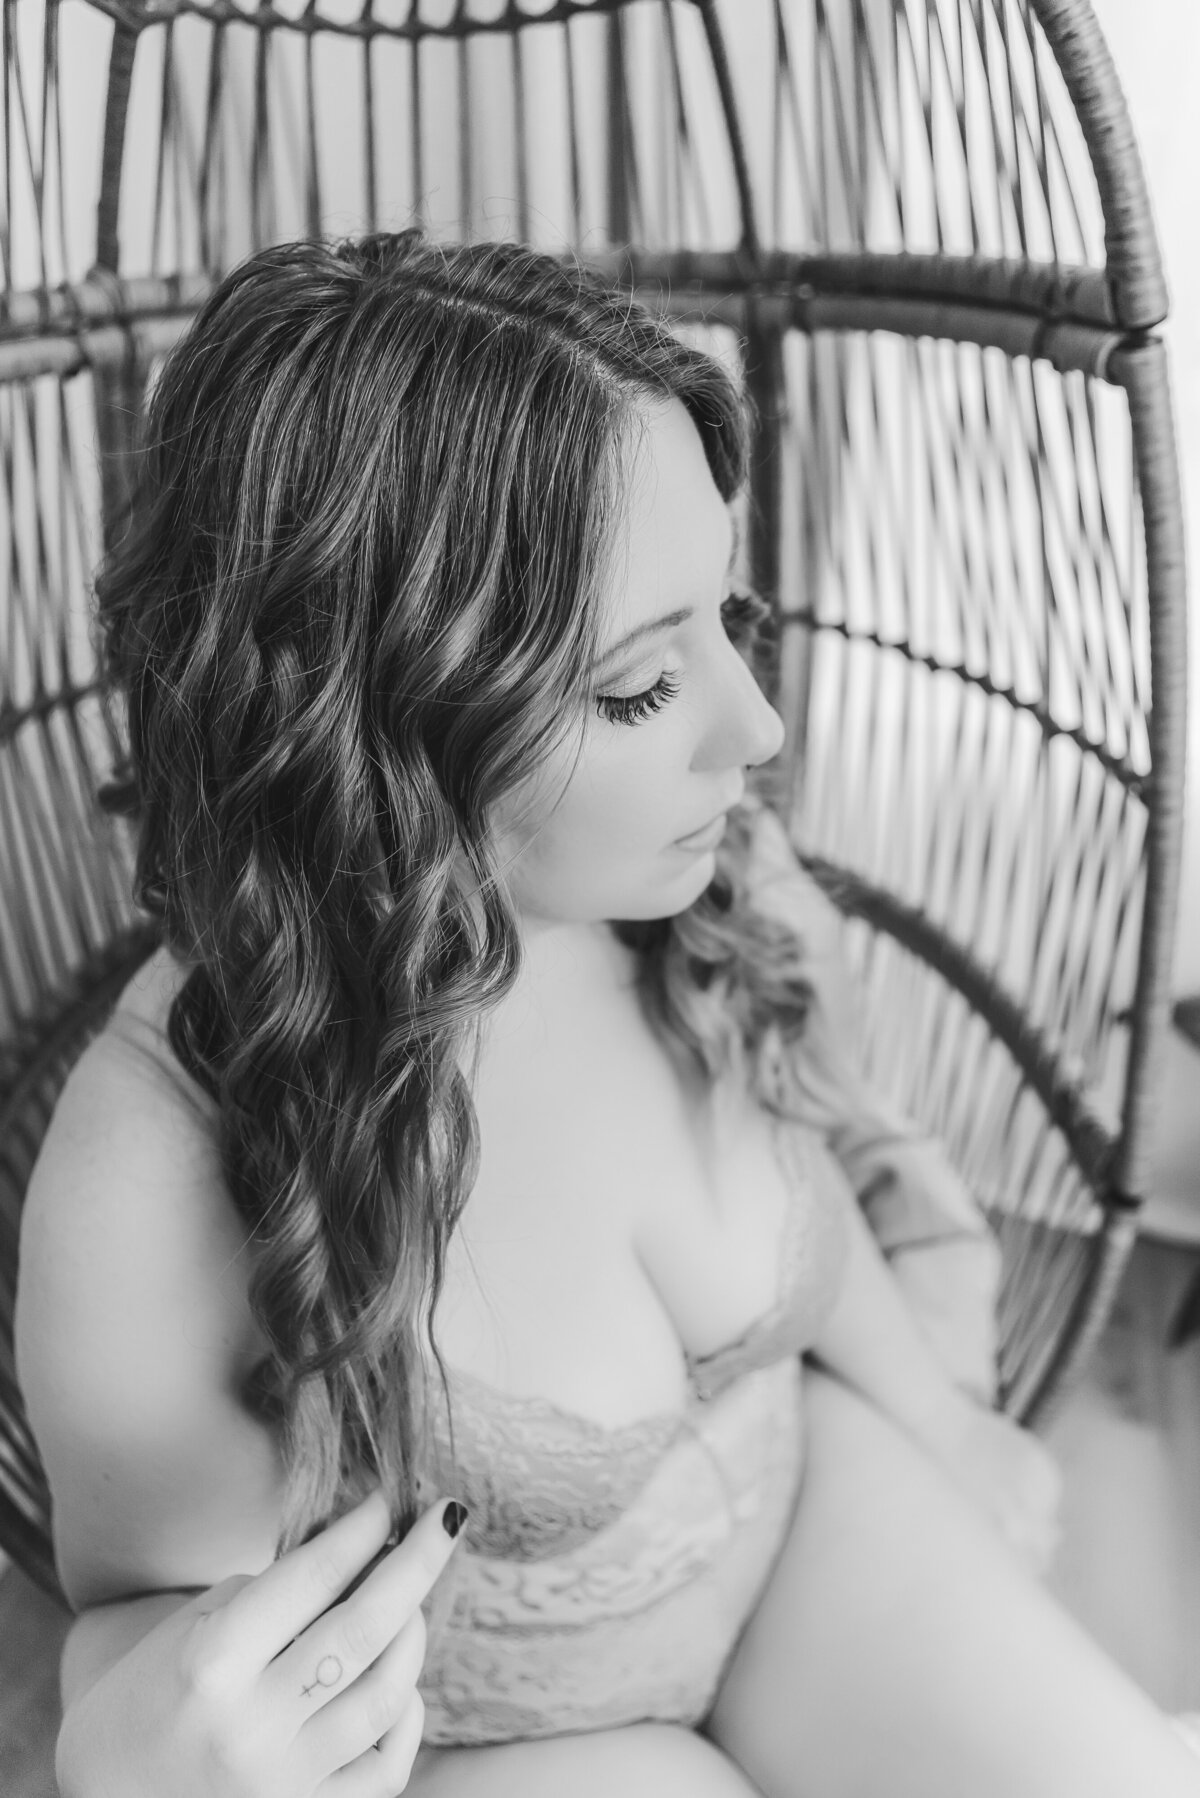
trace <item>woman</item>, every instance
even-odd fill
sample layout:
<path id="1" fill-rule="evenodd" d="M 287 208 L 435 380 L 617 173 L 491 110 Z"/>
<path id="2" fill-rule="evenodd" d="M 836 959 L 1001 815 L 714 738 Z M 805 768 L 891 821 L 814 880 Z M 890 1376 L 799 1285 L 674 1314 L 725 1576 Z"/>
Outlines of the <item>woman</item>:
<path id="1" fill-rule="evenodd" d="M 626 297 L 517 245 L 439 249 L 412 232 L 334 248 L 296 244 L 255 256 L 221 284 L 159 379 L 135 521 L 98 585 L 108 669 L 128 700 L 131 764 L 109 799 L 138 823 L 138 896 L 163 922 L 163 945 L 67 1083 L 27 1200 L 18 1337 L 22 1384 L 52 1485 L 59 1570 L 78 1615 L 64 1658 L 59 1777 L 66 1798 L 384 1798 L 391 1794 L 739 1795 L 1195 1794 L 1196 1764 L 1155 1711 L 1052 1606 L 1031 1575 L 1052 1541 L 1055 1479 L 1041 1448 L 978 1401 L 990 1371 L 916 1323 L 860 1214 L 845 1166 L 878 1192 L 942 1186 L 941 1227 L 986 1270 L 995 1258 L 940 1162 L 880 1114 L 837 1042 L 813 906 L 760 786 L 784 734 L 752 671 L 757 607 L 727 585 L 747 445 L 743 400 L 729 376 Z"/>

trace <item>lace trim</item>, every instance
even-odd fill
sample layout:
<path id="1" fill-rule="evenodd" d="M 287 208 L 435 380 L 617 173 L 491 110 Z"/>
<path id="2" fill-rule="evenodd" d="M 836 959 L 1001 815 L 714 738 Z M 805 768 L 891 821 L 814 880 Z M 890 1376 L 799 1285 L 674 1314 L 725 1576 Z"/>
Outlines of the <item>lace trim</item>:
<path id="1" fill-rule="evenodd" d="M 533 1423 L 541 1424 L 549 1434 L 557 1427 L 565 1433 L 591 1439 L 581 1453 L 606 1459 L 616 1451 L 626 1455 L 644 1440 L 655 1445 L 674 1436 L 687 1413 L 687 1406 L 644 1416 L 623 1424 L 607 1425 L 540 1396 L 511 1394 L 472 1373 L 450 1366 L 448 1370 L 452 1387 L 468 1386 L 475 1389 L 479 1399 L 473 1410 L 505 1410 Z"/>
<path id="2" fill-rule="evenodd" d="M 443 1417 L 436 1417 L 432 1433 L 432 1470 L 439 1489 L 455 1492 L 470 1510 L 465 1544 L 476 1553 L 511 1560 L 534 1560 L 568 1552 L 615 1521 L 638 1496 L 682 1429 L 682 1414 L 638 1422 L 633 1428 L 610 1433 L 588 1419 L 554 1411 L 532 1401 L 503 1401 L 498 1407 L 489 1393 L 485 1405 L 454 1409 L 460 1456 L 453 1458 Z"/>

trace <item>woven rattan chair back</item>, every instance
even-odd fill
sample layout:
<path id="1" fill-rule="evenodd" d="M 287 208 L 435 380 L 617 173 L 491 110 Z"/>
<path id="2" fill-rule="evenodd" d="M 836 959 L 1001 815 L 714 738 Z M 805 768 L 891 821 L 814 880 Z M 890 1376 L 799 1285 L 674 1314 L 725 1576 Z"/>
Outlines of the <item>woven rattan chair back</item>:
<path id="1" fill-rule="evenodd" d="M 278 239 L 425 223 L 436 235 L 517 236 L 609 269 L 745 370 L 759 417 L 742 571 L 771 599 L 780 625 L 768 683 L 789 727 L 776 801 L 808 866 L 844 908 L 849 952 L 863 978 L 866 1051 L 877 1079 L 949 1145 L 1003 1241 L 1002 1394 L 1014 1414 L 1036 1416 L 1088 1349 L 1130 1242 L 1142 1180 L 1174 920 L 1182 772 L 1183 578 L 1179 497 L 1161 320 L 1167 307 L 1141 171 L 1116 80 L 1087 0 L 164 0 L 96 0 L 64 9 L 6 2 L 4 292 L 0 331 L 0 427 L 5 477 L 0 783 L 0 1541 L 53 1592 L 48 1491 L 17 1392 L 11 1343 L 19 1216 L 29 1171 L 65 1073 L 154 938 L 130 902 L 130 845 L 93 804 L 122 734 L 99 686 L 88 620 L 89 572 L 121 526 L 145 385 L 217 277 L 254 247 Z"/>

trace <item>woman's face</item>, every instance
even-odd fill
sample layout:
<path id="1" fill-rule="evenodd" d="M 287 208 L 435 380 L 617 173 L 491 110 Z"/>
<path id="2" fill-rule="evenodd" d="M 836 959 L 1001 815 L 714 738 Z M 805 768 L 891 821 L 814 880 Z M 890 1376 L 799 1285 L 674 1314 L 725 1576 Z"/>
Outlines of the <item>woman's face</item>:
<path id="1" fill-rule="evenodd" d="M 550 755 L 536 777 L 505 798 L 495 814 L 502 859 L 523 925 L 535 935 L 548 927 L 673 916 L 693 903 L 713 878 L 715 841 L 692 847 L 679 844 L 733 806 L 743 794 L 745 768 L 773 759 L 782 746 L 785 728 L 727 633 L 720 608 L 728 595 L 733 529 L 731 516 L 711 476 L 699 436 L 683 404 L 675 399 L 647 410 L 645 435 L 634 437 L 626 537 L 614 556 L 581 752 L 575 768 L 573 743 Z"/>

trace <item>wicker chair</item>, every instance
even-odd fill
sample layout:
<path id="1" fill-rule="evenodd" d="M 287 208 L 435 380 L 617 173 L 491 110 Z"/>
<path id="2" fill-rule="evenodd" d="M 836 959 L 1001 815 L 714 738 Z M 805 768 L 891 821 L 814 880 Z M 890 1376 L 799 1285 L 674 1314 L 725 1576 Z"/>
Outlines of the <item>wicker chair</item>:
<path id="1" fill-rule="evenodd" d="M 1132 1239 L 1144 1172 L 1174 922 L 1183 768 L 1184 564 L 1165 348 L 1152 331 L 1167 309 L 1144 184 L 1117 82 L 1087 0 L 106 0 L 7 31 L 0 429 L 6 482 L 0 769 L 0 1543 L 55 1594 L 47 1489 L 16 1386 L 10 1338 L 20 1209 L 30 1169 L 65 1073 L 155 939 L 130 902 L 130 844 L 93 806 L 122 725 L 98 684 L 88 622 L 88 574 L 121 520 L 145 383 L 218 276 L 257 244 L 298 235 L 397 227 L 418 216 L 444 235 L 515 235 L 599 264 L 666 307 L 682 329 L 742 362 L 759 412 L 743 571 L 772 599 L 780 626 L 769 682 L 789 728 L 777 801 L 806 863 L 844 909 L 849 953 L 862 977 L 871 1064 L 880 1082 L 949 1146 L 1003 1242 L 1002 1402 L 1025 1420 L 1040 1416 L 1094 1341 Z"/>

